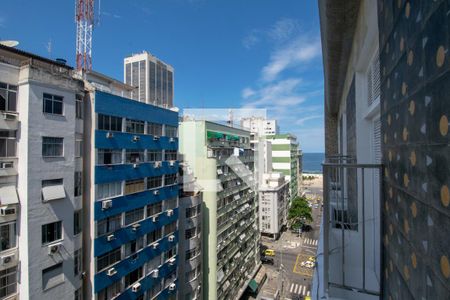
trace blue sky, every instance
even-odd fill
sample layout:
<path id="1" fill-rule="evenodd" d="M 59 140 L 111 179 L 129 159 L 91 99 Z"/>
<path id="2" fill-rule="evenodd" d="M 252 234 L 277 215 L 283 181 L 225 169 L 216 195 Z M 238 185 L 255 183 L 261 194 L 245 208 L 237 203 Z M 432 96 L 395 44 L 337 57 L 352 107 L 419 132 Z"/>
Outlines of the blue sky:
<path id="1" fill-rule="evenodd" d="M 93 46 L 93 65 L 96 70 L 118 79 L 123 80 L 123 57 L 146 50 L 175 67 L 175 105 L 181 108 L 268 108 L 268 117 L 278 119 L 282 132 L 291 132 L 297 136 L 304 152 L 323 152 L 323 80 L 318 10 L 316 1 L 277 0 L 102 0 L 99 22 L 94 31 Z M 51 58 L 64 57 L 70 65 L 74 65 L 75 45 L 74 0 L 7 0 L 2 3 L 0 14 L 0 39 L 19 39 L 21 49 Z M 51 40 L 51 52 L 47 46 Z"/>

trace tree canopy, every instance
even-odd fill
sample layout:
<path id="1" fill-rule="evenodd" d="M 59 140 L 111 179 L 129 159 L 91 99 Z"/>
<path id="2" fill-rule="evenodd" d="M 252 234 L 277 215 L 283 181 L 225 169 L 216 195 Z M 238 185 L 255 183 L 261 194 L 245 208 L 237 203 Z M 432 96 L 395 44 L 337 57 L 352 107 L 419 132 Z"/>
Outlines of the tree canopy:
<path id="1" fill-rule="evenodd" d="M 311 207 L 309 207 L 308 202 L 305 197 L 297 197 L 292 200 L 292 203 L 288 214 L 288 218 L 291 222 L 291 224 L 294 224 L 307 221 L 312 222 L 313 220 Z"/>

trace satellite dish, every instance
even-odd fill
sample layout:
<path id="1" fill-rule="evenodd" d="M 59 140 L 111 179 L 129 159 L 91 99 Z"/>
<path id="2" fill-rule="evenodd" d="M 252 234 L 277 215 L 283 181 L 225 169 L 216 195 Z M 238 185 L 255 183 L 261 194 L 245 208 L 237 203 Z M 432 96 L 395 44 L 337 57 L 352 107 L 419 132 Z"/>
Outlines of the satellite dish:
<path id="1" fill-rule="evenodd" d="M 18 41 L 10 40 L 0 40 L 0 44 L 4 46 L 11 47 L 16 47 L 19 43 Z"/>

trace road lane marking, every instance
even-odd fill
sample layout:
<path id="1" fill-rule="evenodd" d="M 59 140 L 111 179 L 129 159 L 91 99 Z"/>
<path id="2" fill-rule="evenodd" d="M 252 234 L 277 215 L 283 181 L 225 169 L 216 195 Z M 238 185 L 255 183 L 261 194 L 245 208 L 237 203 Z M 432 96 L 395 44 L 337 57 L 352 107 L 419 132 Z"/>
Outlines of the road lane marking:
<path id="1" fill-rule="evenodd" d="M 305 295 L 306 290 L 306 286 L 302 286 L 302 290 L 301 294 L 304 295 Z M 300 295 L 300 290 L 299 293 Z"/>
<path id="2" fill-rule="evenodd" d="M 307 294 L 307 296 L 310 296 L 310 291 L 308 291 Z"/>
<path id="3" fill-rule="evenodd" d="M 294 283 L 291 284 L 290 293 L 292 293 L 294 287 Z"/>
<path id="4" fill-rule="evenodd" d="M 301 254 L 298 254 L 296 260 L 296 261 L 293 268 L 293 273 L 297 273 L 296 270 L 298 262 L 300 255 Z"/>

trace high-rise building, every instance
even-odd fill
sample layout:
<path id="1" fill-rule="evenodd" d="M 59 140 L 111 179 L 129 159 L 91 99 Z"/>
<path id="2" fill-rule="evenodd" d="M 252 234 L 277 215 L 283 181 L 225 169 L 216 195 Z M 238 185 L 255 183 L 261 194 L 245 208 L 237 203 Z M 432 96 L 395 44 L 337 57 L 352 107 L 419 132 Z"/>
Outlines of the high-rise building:
<path id="1" fill-rule="evenodd" d="M 319 5 L 325 80 L 325 144 L 323 225 L 319 242 L 318 268 L 314 279 L 312 299 L 448 299 L 450 294 L 450 216 L 449 212 L 450 158 L 450 134 L 449 129 L 450 107 L 450 73 L 449 38 L 450 32 L 449 1 L 422 1 L 320 0 Z"/>
<path id="2" fill-rule="evenodd" d="M 183 155 L 186 162 L 191 166 L 198 183 L 203 189 L 202 226 L 203 250 L 203 283 L 202 287 L 204 299 L 238 299 L 244 292 L 260 266 L 259 257 L 259 239 L 257 211 L 258 205 L 255 191 L 253 174 L 254 166 L 254 155 L 250 145 L 250 132 L 244 130 L 206 121 L 198 121 L 193 120 L 180 122 L 180 151 Z"/>
<path id="3" fill-rule="evenodd" d="M 174 71 L 173 67 L 165 63 L 146 51 L 145 51 L 140 54 L 135 54 L 124 59 L 124 82 L 138 89 L 132 92 L 132 98 L 145 103 L 167 108 L 173 107 L 174 87 Z"/>
<path id="4" fill-rule="evenodd" d="M 279 127 L 277 121 L 278 120 L 268 120 L 262 117 L 249 117 L 247 118 L 242 118 L 241 121 L 241 127 L 253 133 L 258 133 L 260 137 L 261 136 L 270 135 L 274 135 L 279 133 Z"/>

